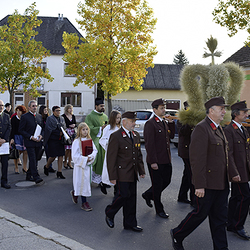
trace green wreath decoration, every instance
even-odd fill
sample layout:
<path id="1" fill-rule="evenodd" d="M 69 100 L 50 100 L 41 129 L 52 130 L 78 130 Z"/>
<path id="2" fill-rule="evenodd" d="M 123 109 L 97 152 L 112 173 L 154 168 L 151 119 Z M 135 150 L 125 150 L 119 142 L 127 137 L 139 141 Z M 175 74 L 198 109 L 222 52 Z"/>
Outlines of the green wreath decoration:
<path id="1" fill-rule="evenodd" d="M 227 104 L 231 105 L 236 102 L 239 98 L 244 81 L 244 73 L 242 69 L 236 64 L 232 62 L 218 65 L 203 65 L 199 64 L 193 65 L 186 65 L 182 70 L 180 78 L 182 90 L 188 95 L 188 99 L 189 107 L 187 111 L 183 109 L 179 111 L 179 119 L 182 124 L 189 124 L 190 126 L 194 126 L 202 120 L 206 115 L 204 104 L 205 102 L 213 97 L 219 96 L 223 96 Z M 231 117 L 230 112 L 227 112 L 224 119 L 223 124 L 229 121 Z"/>

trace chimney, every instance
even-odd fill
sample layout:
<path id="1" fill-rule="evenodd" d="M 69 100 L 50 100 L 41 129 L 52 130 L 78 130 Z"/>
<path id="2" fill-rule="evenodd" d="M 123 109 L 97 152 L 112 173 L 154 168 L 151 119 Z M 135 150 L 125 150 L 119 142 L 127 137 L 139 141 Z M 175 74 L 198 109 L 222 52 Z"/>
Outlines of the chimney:
<path id="1" fill-rule="evenodd" d="M 60 20 L 60 13 L 58 13 L 58 20 Z"/>

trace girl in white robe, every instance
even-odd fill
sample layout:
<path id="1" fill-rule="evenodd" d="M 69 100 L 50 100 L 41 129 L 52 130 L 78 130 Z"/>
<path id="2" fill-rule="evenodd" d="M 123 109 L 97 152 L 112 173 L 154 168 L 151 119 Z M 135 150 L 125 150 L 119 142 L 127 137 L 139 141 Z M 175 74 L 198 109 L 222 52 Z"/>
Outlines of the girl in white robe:
<path id="1" fill-rule="evenodd" d="M 104 194 L 108 194 L 107 193 L 106 189 L 107 185 L 114 185 L 110 182 L 109 177 L 109 176 L 107 168 L 107 161 L 106 156 L 108 145 L 109 139 L 111 134 L 119 129 L 121 125 L 121 114 L 119 111 L 115 110 L 114 110 L 110 113 L 109 124 L 104 128 L 102 137 L 100 138 L 99 143 L 101 145 L 105 151 L 105 156 L 103 165 L 102 176 L 102 183 L 101 190 Z"/>
<path id="2" fill-rule="evenodd" d="M 91 211 L 92 209 L 87 201 L 87 197 L 91 196 L 91 184 L 92 168 L 92 164 L 94 161 L 97 154 L 97 149 L 92 141 L 93 152 L 87 156 L 82 156 L 82 150 L 81 141 L 91 139 L 90 134 L 90 129 L 86 123 L 80 123 L 77 129 L 77 135 L 72 145 L 72 158 L 74 163 L 73 176 L 73 184 L 74 190 L 70 191 L 72 198 L 73 202 L 76 204 L 78 200 L 78 196 L 81 196 L 82 202 L 81 210 L 82 209 L 86 211 Z"/>

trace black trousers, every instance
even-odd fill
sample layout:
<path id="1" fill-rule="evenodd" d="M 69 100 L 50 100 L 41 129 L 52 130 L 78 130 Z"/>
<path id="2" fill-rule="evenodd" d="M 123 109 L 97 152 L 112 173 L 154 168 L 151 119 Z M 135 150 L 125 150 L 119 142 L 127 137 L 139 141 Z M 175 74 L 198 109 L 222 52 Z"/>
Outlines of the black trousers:
<path id="1" fill-rule="evenodd" d="M 188 214 L 185 218 L 177 227 L 173 229 L 174 237 L 177 241 L 183 241 L 185 237 L 186 237 L 196 229 L 208 216 L 209 218 L 209 222 L 213 243 L 213 248 L 216 250 L 223 250 L 228 249 L 226 230 L 227 212 L 227 203 L 229 191 L 228 187 L 223 190 L 217 190 L 205 189 L 205 196 L 202 198 L 195 197 L 196 204 L 196 208 Z"/>
<path id="2" fill-rule="evenodd" d="M 8 180 L 7 178 L 8 170 L 8 155 L 2 155 L 0 156 L 1 166 L 1 174 L 2 172 L 1 180 L 1 184 L 7 184 Z"/>
<path id="3" fill-rule="evenodd" d="M 250 190 L 249 185 L 246 181 L 246 183 L 233 183 L 232 181 L 231 186 L 231 196 L 229 200 L 228 211 L 228 228 L 232 229 L 239 230 L 243 229 L 248 214 L 250 202 Z"/>
<path id="4" fill-rule="evenodd" d="M 34 180 L 36 180 L 39 176 L 37 168 L 38 160 L 37 162 L 37 157 L 39 152 L 41 148 L 39 147 L 27 147 L 27 151 L 29 160 L 29 168 L 27 172 L 27 177 L 33 176 Z"/>
<path id="5" fill-rule="evenodd" d="M 136 213 L 136 196 L 137 182 L 136 180 L 133 182 L 121 182 L 117 181 L 116 186 L 117 186 L 117 190 L 115 195 L 111 204 L 106 207 L 105 211 L 106 215 L 110 218 L 114 218 L 116 214 L 120 209 L 122 206 L 123 208 L 123 226 L 126 227 L 133 227 L 137 226 Z"/>
<path id="6" fill-rule="evenodd" d="M 191 169 L 190 160 L 187 158 L 182 158 L 182 159 L 184 163 L 184 169 L 181 183 L 178 196 L 178 200 L 184 200 L 188 199 L 188 193 L 190 190 L 189 197 L 190 195 L 191 204 L 195 203 L 194 202 L 194 187 L 192 183 L 192 173 Z"/>
<path id="7" fill-rule="evenodd" d="M 165 212 L 164 209 L 163 205 L 161 201 L 161 194 L 166 187 L 170 184 L 172 175 L 172 164 L 170 163 L 168 164 L 158 164 L 158 170 L 154 170 L 151 168 L 151 164 L 147 164 L 148 166 L 149 171 L 152 185 L 144 194 L 150 199 L 154 201 L 155 209 L 157 214 L 158 213 Z"/>

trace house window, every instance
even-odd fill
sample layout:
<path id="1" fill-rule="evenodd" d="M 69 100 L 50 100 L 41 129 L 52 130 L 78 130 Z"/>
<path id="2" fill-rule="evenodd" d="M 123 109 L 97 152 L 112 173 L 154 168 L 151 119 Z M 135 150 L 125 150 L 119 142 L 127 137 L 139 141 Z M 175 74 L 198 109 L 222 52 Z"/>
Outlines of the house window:
<path id="1" fill-rule="evenodd" d="M 14 96 L 14 105 L 16 106 L 25 104 L 24 103 L 24 93 L 15 93 Z"/>
<path id="2" fill-rule="evenodd" d="M 64 77 L 76 77 L 76 75 L 75 74 L 69 75 L 71 74 L 66 74 L 65 71 L 66 67 L 70 64 L 68 63 L 64 63 Z"/>
<path id="3" fill-rule="evenodd" d="M 74 105 L 72 106 L 74 107 L 81 107 L 81 93 L 61 93 L 61 107 L 63 107 L 68 104 Z"/>
<path id="4" fill-rule="evenodd" d="M 37 66 L 38 67 L 42 68 L 43 72 L 46 72 L 47 67 L 47 63 L 45 62 L 40 62 L 42 63 L 38 63 Z"/>
<path id="5" fill-rule="evenodd" d="M 40 105 L 45 105 L 46 103 L 46 94 L 42 94 L 41 96 L 37 98 L 37 104 Z"/>

